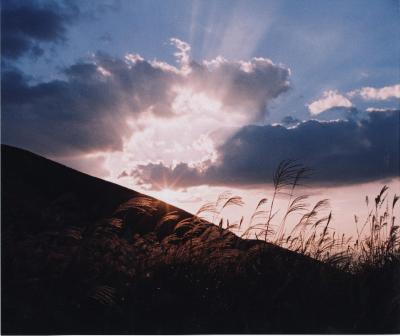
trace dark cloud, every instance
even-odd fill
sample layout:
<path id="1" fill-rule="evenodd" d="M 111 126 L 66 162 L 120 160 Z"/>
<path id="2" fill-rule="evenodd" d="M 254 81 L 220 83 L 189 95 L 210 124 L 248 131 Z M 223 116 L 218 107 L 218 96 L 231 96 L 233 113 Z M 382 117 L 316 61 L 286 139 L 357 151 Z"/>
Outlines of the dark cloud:
<path id="1" fill-rule="evenodd" d="M 1 51 L 3 58 L 14 60 L 26 54 L 29 54 L 36 57 L 44 53 L 40 45 L 42 43 L 57 43 L 65 40 L 67 26 L 78 17 L 79 13 L 78 7 L 74 6 L 72 2 L 48 2 L 26 1 L 3 1 L 1 12 Z"/>
<path id="2" fill-rule="evenodd" d="M 246 118 L 253 120 L 263 111 L 269 101 L 288 88 L 289 70 L 277 65 L 266 59 L 256 59 L 247 63 L 229 62 L 225 60 L 222 64 L 215 64 L 209 67 L 192 62 L 190 74 L 170 65 L 158 61 L 149 62 L 134 54 L 127 54 L 124 59 L 110 57 L 103 53 L 97 53 L 89 61 L 74 64 L 63 70 L 63 79 L 31 84 L 29 78 L 15 68 L 4 68 L 2 74 L 2 141 L 18 146 L 30 149 L 42 154 L 59 155 L 70 155 L 74 152 L 89 152 L 99 150 L 117 151 L 122 150 L 124 138 L 128 138 L 134 130 L 127 124 L 127 119 L 135 120 L 140 113 L 150 113 L 160 118 L 172 118 L 175 113 L 173 103 L 177 95 L 176 87 L 187 88 L 216 98 L 222 102 L 225 114 L 246 112 Z M 178 113 L 188 113 L 186 110 Z"/>
<path id="3" fill-rule="evenodd" d="M 253 114 L 253 120 L 263 117 L 269 102 L 290 89 L 290 69 L 280 65 L 274 64 L 271 60 L 264 58 L 254 58 L 247 62 L 243 61 L 231 62 L 221 58 L 215 60 L 201 64 L 192 63 L 192 73 L 190 74 L 196 90 L 206 91 L 209 96 L 218 98 L 227 107 L 233 109 L 239 109 L 243 112 Z M 204 83 L 208 83 L 205 89 Z"/>
<path id="4" fill-rule="evenodd" d="M 162 186 L 186 187 L 203 184 L 216 185 L 241 185 L 271 182 L 271 177 L 279 162 L 285 159 L 297 159 L 314 169 L 312 182 L 320 184 L 334 185 L 363 182 L 384 178 L 399 176 L 399 121 L 400 111 L 370 113 L 369 118 L 358 121 L 353 120 L 324 122 L 314 120 L 306 121 L 293 128 L 288 129 L 282 126 L 247 126 L 242 128 L 222 145 L 218 150 L 219 154 L 219 162 L 202 171 L 182 163 L 173 168 L 166 167 L 160 163 L 156 164 L 140 165 L 137 170 L 132 173 L 133 177 L 139 178 L 143 184 L 149 184 L 156 188 Z"/>
<path id="5" fill-rule="evenodd" d="M 286 127 L 294 126 L 300 123 L 302 121 L 292 116 L 286 116 L 281 120 L 281 124 Z"/>
<path id="6" fill-rule="evenodd" d="M 96 150 L 121 150 L 123 137 L 129 135 L 130 130 L 126 122 L 126 117 L 152 107 L 155 113 L 162 115 L 167 113 L 168 109 L 162 107 L 169 101 L 168 95 L 169 73 L 153 67 L 145 61 L 139 61 L 134 64 L 130 64 L 100 54 L 94 63 L 78 63 L 65 70 L 66 79 L 30 85 L 28 78 L 15 69 L 3 71 L 2 76 L 2 141 L 23 147 L 27 147 L 39 153 L 56 155 L 77 151 L 85 152 Z"/>
<path id="7" fill-rule="evenodd" d="M 162 163 L 150 163 L 146 165 L 139 165 L 136 170 L 132 171 L 130 175 L 139 180 L 141 184 L 150 185 L 150 189 L 160 190 L 167 188 L 184 188 L 197 185 L 218 183 L 218 181 L 213 179 L 211 171 L 214 167 L 211 167 L 203 173 L 198 169 L 194 167 L 191 167 L 186 163 L 181 162 L 173 168 L 167 167 Z M 120 176 L 122 177 L 126 177 L 128 175 Z"/>

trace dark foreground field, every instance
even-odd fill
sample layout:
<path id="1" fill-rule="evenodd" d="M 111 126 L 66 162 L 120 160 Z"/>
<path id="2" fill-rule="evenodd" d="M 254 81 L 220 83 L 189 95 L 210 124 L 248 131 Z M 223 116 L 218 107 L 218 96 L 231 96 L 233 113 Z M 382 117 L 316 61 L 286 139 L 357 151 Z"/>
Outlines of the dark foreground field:
<path id="1" fill-rule="evenodd" d="M 379 267 L 366 268 L 355 274 L 350 274 L 307 257 L 261 241 L 240 239 L 232 233 L 200 220 L 181 210 L 133 191 L 78 172 L 28 152 L 2 145 L 2 317 L 1 330 L 3 334 L 118 333 L 388 333 L 400 332 L 399 287 L 400 282 L 399 261 L 397 257 Z"/>

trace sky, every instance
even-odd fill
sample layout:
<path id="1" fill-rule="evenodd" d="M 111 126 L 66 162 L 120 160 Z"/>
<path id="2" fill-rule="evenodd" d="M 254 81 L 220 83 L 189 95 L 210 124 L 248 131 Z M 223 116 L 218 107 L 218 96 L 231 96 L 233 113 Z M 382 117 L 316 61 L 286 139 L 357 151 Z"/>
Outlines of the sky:
<path id="1" fill-rule="evenodd" d="M 336 228 L 340 231 L 354 233 L 353 215 L 365 216 L 365 195 L 372 197 L 387 183 L 392 193 L 399 193 L 400 39 L 399 0 L 255 1 L 150 1 L 74 1 L 4 0 L 1 12 L 2 142 L 27 149 L 82 171 L 162 199 L 194 213 L 203 204 L 217 199 L 220 194 L 227 191 L 243 197 L 244 206 L 227 211 L 226 216 L 237 219 L 244 215 L 248 221 L 259 200 L 272 197 L 272 175 L 281 161 L 291 159 L 312 169 L 312 174 L 298 192 L 309 194 L 310 206 L 319 199 L 329 198 Z M 280 194 L 275 205 L 285 208 L 289 199 Z"/>

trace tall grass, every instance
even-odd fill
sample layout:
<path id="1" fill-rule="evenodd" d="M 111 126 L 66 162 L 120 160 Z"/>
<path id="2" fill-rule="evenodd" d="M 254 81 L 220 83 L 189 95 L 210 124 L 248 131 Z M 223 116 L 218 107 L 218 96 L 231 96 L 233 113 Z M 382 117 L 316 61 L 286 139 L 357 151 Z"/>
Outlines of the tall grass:
<path id="1" fill-rule="evenodd" d="M 329 209 L 329 199 L 322 199 L 312 205 L 308 204 L 309 195 L 296 193 L 298 189 L 311 174 L 311 169 L 293 160 L 287 160 L 280 163 L 273 177 L 273 188 L 271 198 L 262 198 L 258 203 L 248 222 L 247 229 L 241 230 L 244 219 L 243 215 L 238 223 L 230 224 L 228 220 L 224 220 L 223 211 L 228 205 L 242 206 L 244 203 L 241 197 L 225 193 L 221 194 L 215 203 L 211 202 L 206 204 L 200 208 L 196 215 L 203 216 L 208 213 L 212 213 L 212 222 L 232 231 L 243 238 L 256 238 L 311 257 L 349 271 L 355 271 L 365 265 L 372 265 L 379 266 L 394 258 L 398 258 L 400 254 L 400 237 L 395 210 L 398 205 L 399 196 L 395 194 L 391 196 L 387 185 L 383 186 L 371 204 L 368 195 L 365 200 L 368 214 L 364 220 L 357 216 L 354 217 L 356 228 L 357 236 L 338 235 L 331 225 L 332 219 L 332 213 Z M 276 209 L 277 198 L 282 196 L 288 197 L 287 206 L 279 221 L 276 215 L 282 209 Z M 290 217 L 296 216 L 300 218 L 291 230 L 287 232 L 287 223 Z"/>

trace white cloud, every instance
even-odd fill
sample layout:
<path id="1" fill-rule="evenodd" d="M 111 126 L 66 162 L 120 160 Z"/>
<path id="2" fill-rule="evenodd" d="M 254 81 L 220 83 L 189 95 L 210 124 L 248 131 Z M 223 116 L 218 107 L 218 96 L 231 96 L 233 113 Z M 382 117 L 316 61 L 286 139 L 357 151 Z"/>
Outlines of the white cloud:
<path id="1" fill-rule="evenodd" d="M 155 60 L 150 61 L 137 54 L 130 53 L 119 59 L 103 53 L 94 54 L 85 61 L 79 61 L 64 70 L 65 79 L 30 85 L 22 74 L 13 72 L 5 76 L 4 87 L 13 88 L 13 95 L 6 95 L 2 102 L 3 120 L 7 130 L 7 141 L 18 146 L 26 147 L 42 154 L 50 154 L 54 156 L 84 154 L 90 152 L 110 152 L 123 151 L 135 141 L 135 149 L 139 151 L 138 160 L 150 160 L 149 156 L 156 157 L 172 151 L 182 160 L 198 161 L 205 156 L 213 156 L 210 146 L 193 145 L 202 135 L 206 135 L 222 127 L 235 127 L 261 120 L 269 103 L 289 88 L 290 70 L 283 65 L 275 64 L 267 58 L 257 58 L 241 61 L 229 61 L 220 57 L 210 61 L 195 62 L 191 57 L 189 44 L 174 37 L 171 42 L 177 49 L 176 55 L 178 66 Z M 154 140 L 165 145 L 150 149 Z M 15 96 L 25 96 L 23 101 L 6 98 Z M 182 130 L 182 125 L 186 125 L 185 130 L 192 130 L 186 134 Z M 53 112 L 57 105 L 57 113 Z M 173 145 L 178 142 L 181 146 Z"/>
<path id="2" fill-rule="evenodd" d="M 309 110 L 312 115 L 317 115 L 324 111 L 334 107 L 352 107 L 351 101 L 341 94 L 334 90 L 329 90 L 324 92 L 322 98 L 313 102 L 307 106 Z"/>
<path id="3" fill-rule="evenodd" d="M 350 97 L 359 96 L 364 100 L 387 100 L 393 98 L 400 98 L 400 84 L 396 84 L 398 85 L 388 86 L 381 88 L 366 87 L 359 89 L 351 91 L 347 94 Z"/>
<path id="4" fill-rule="evenodd" d="M 176 56 L 181 67 L 182 73 L 186 75 L 190 73 L 191 70 L 190 65 L 190 54 L 191 48 L 189 44 L 177 38 L 171 38 L 170 40 L 171 44 L 175 46 L 178 50 L 173 54 Z"/>
<path id="5" fill-rule="evenodd" d="M 112 76 L 107 77 L 111 92 L 117 91 L 119 99 L 116 105 L 120 113 L 119 118 L 127 120 L 129 132 L 114 134 L 123 138 L 122 148 L 106 153 L 100 151 L 106 158 L 104 166 L 110 173 L 110 179 L 118 182 L 118 178 L 123 170 L 132 171 L 140 164 L 160 163 L 173 167 L 175 162 L 184 162 L 200 171 L 217 160 L 217 147 L 239 127 L 258 120 L 263 116 L 269 103 L 289 88 L 290 70 L 282 65 L 273 63 L 270 59 L 260 57 L 241 61 L 230 61 L 220 56 L 212 60 L 197 62 L 191 59 L 189 44 L 175 38 L 170 41 L 178 50 L 175 54 L 178 62 L 177 66 L 156 60 L 148 61 L 136 54 L 128 54 L 123 61 L 100 55 L 94 55 L 94 61 Z M 134 177 L 125 177 L 130 180 L 131 187 L 136 187 Z"/>
<path id="6" fill-rule="evenodd" d="M 103 68 L 104 67 L 98 66 L 97 69 L 101 74 L 102 75 L 105 77 L 110 77 L 111 75 L 111 73 Z"/>
<path id="7" fill-rule="evenodd" d="M 394 108 L 380 108 L 370 107 L 365 110 L 368 112 L 392 112 L 397 110 Z"/>
<path id="8" fill-rule="evenodd" d="M 137 62 L 144 61 L 144 60 L 139 54 L 129 53 L 125 55 L 125 60 L 128 62 L 133 63 L 131 64 L 136 64 Z"/>

